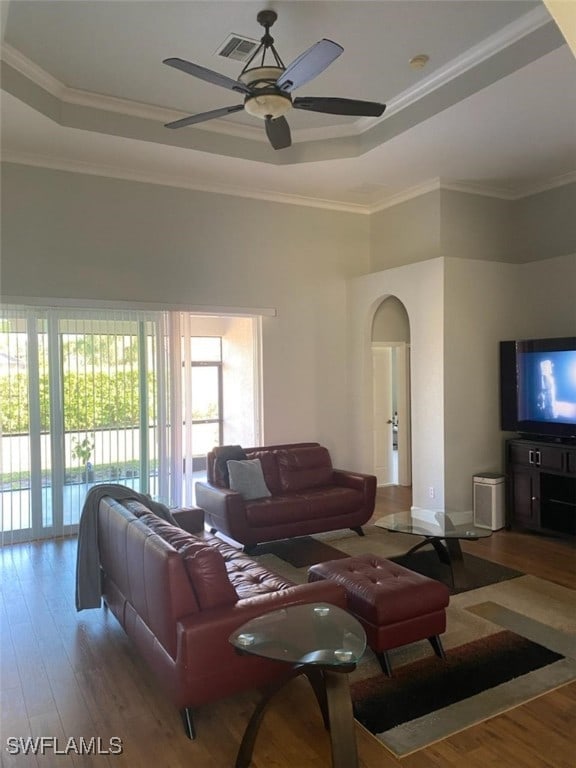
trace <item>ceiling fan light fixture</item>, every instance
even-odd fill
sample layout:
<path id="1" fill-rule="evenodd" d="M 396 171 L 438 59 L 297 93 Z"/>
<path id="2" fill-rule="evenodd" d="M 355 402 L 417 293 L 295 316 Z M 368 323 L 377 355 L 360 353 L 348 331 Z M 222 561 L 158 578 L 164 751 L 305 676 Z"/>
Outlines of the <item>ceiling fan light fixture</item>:
<path id="1" fill-rule="evenodd" d="M 275 119 L 287 113 L 293 104 L 290 95 L 281 93 L 275 85 L 276 81 L 284 70 L 280 67 L 270 66 L 262 66 L 243 71 L 239 77 L 239 81 L 253 89 L 256 93 L 247 96 L 244 105 L 245 109 L 250 115 L 264 119 L 268 117 Z"/>
<path id="2" fill-rule="evenodd" d="M 268 117 L 275 119 L 284 115 L 289 111 L 292 105 L 290 96 L 277 93 L 264 93 L 260 95 L 250 96 L 246 97 L 244 108 L 250 115 L 264 119 Z"/>

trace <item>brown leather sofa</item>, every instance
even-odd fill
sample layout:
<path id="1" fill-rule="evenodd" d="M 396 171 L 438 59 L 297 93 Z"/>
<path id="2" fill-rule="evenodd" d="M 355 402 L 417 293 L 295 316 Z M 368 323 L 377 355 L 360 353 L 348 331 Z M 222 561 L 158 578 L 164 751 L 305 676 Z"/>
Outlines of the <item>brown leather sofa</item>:
<path id="1" fill-rule="evenodd" d="M 219 456 L 219 448 L 207 455 L 207 482 L 196 482 L 196 501 L 205 511 L 206 521 L 211 528 L 244 545 L 245 551 L 249 551 L 258 543 L 346 528 L 350 528 L 363 535 L 361 526 L 369 520 L 374 511 L 376 488 L 375 476 L 333 468 L 328 450 L 316 442 L 245 448 L 247 459 L 260 459 L 265 481 L 272 496 L 247 501 L 237 492 L 227 487 Z"/>
<path id="2" fill-rule="evenodd" d="M 192 711 L 203 704 L 276 681 L 291 674 L 288 665 L 251 656 L 238 655 L 228 640 L 231 633 L 250 619 L 289 605 L 314 602 L 326 602 L 346 607 L 345 591 L 341 586 L 328 582 L 296 585 L 262 567 L 239 550 L 209 534 L 192 534 L 161 519 L 138 501 L 103 498 L 98 505 L 98 547 L 104 600 L 131 639 L 170 699 L 181 712 L 187 736 L 195 738 Z M 177 520 L 186 520 L 185 511 Z"/>

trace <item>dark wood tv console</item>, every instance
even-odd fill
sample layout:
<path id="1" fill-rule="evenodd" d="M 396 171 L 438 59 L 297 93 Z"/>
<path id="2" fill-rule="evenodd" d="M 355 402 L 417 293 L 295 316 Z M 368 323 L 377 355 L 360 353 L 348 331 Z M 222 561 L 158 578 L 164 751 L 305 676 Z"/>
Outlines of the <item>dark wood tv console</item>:
<path id="1" fill-rule="evenodd" d="M 507 509 L 507 523 L 509 527 L 533 530 L 556 535 L 576 535 L 576 446 L 559 443 L 517 438 L 506 441 Z"/>

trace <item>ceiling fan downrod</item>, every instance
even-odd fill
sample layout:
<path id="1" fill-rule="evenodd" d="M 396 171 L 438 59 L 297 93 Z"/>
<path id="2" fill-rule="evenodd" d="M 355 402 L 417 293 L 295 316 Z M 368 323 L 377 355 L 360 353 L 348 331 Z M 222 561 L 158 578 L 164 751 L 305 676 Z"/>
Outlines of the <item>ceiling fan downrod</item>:
<path id="1" fill-rule="evenodd" d="M 261 39 L 260 44 L 248 60 L 241 73 L 241 75 L 245 73 L 259 54 L 261 55 L 260 67 L 266 67 L 265 59 L 267 52 L 270 51 L 274 58 L 274 66 L 283 70 L 286 68 L 274 46 L 274 39 L 270 34 L 270 27 L 274 24 L 277 19 L 277 13 L 272 10 L 263 10 L 258 13 L 257 18 L 258 23 L 265 28 L 265 32 Z"/>

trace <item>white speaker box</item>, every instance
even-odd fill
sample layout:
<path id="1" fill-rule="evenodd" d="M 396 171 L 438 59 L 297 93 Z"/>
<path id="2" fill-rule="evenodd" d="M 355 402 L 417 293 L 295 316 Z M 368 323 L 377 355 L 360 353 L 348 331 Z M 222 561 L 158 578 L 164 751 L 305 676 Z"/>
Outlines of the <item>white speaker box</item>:
<path id="1" fill-rule="evenodd" d="M 505 527 L 505 511 L 504 476 L 494 473 L 488 473 L 474 476 L 473 497 L 474 507 L 474 525 L 481 528 L 485 528 L 495 531 Z"/>

